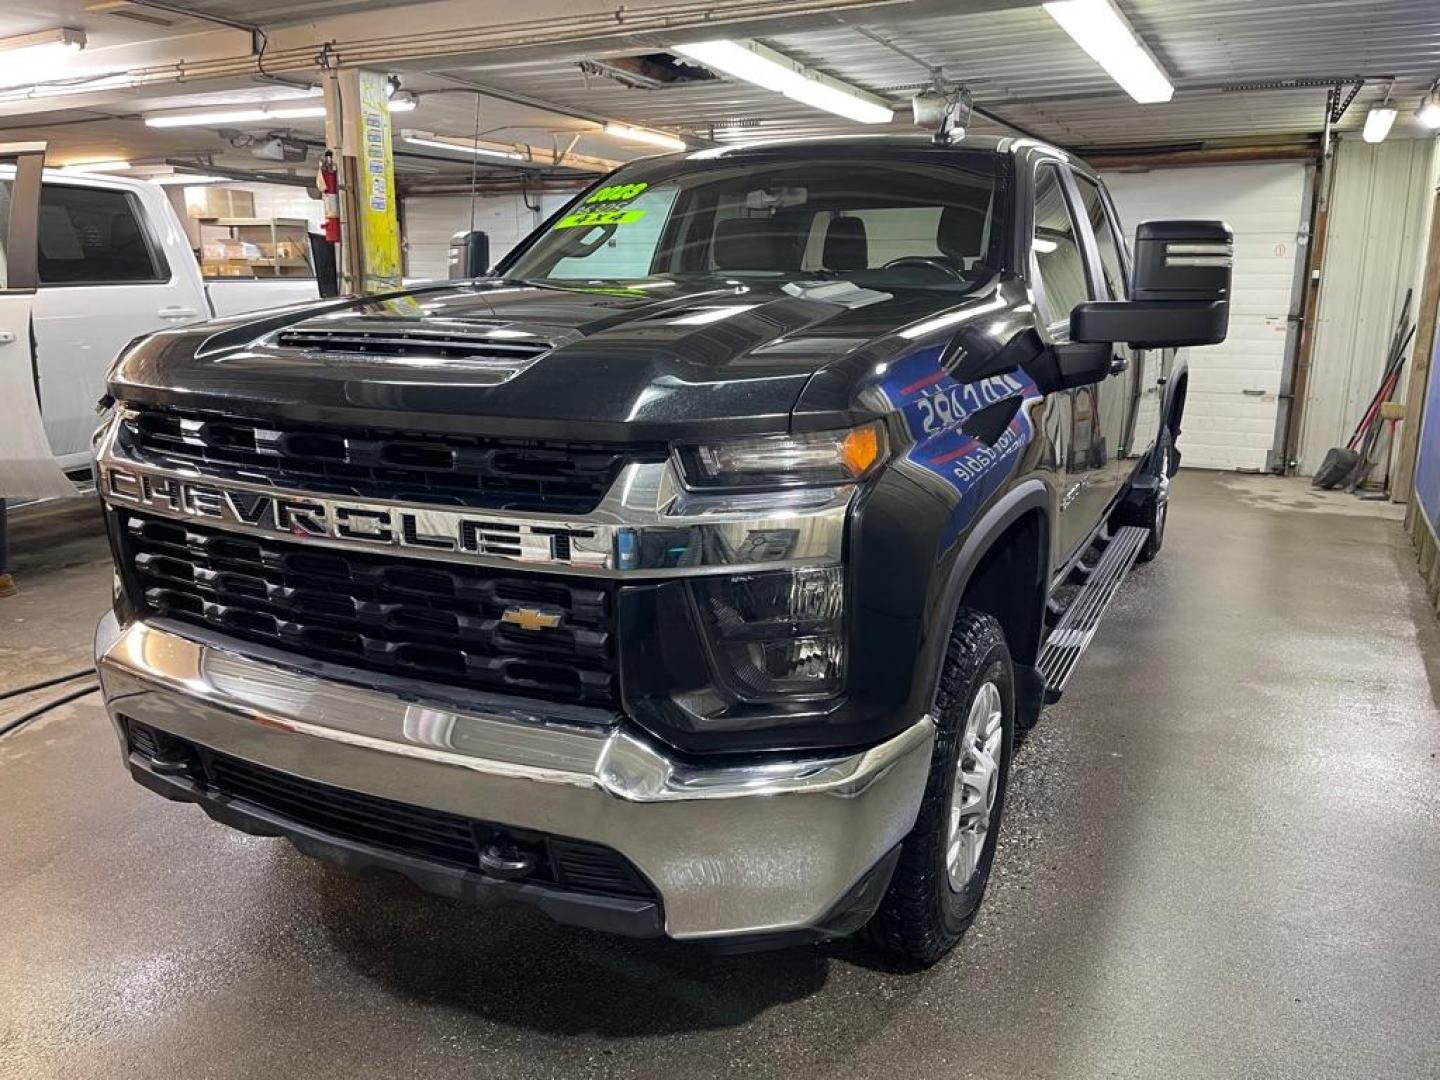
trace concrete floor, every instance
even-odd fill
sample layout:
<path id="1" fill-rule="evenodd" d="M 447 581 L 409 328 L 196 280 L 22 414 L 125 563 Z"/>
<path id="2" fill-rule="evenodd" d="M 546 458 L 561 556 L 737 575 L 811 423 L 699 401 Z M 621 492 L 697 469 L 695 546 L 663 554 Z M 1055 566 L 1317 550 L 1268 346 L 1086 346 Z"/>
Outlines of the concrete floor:
<path id="1" fill-rule="evenodd" d="M 123 775 L 109 726 L 90 697 L 0 741 L 0 1077 L 673 1077 L 727 1075 L 802 1077 L 1433 1077 L 1440 1073 L 1440 722 L 1435 700 L 1440 639 L 1400 529 L 1392 520 L 1311 499 L 1302 484 L 1185 473 L 1177 483 L 1166 552 L 1133 575 L 1069 691 L 1019 751 L 996 876 L 979 921 L 953 956 L 923 975 L 896 974 L 858 945 L 729 958 L 666 943 L 623 941 L 555 927 L 528 910 L 475 909 L 428 897 L 396 879 L 355 879 L 299 856 L 285 842 L 243 837 L 140 790 Z M 21 596 L 0 603 L 0 689 L 82 664 L 110 580 L 92 508 L 83 505 L 30 517 L 17 528 Z"/>

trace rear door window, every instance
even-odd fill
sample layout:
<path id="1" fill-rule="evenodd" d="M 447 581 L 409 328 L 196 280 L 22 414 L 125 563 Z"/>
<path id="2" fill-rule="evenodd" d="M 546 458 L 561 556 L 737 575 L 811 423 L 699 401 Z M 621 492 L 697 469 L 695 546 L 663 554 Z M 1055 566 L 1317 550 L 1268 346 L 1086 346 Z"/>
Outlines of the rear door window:
<path id="1" fill-rule="evenodd" d="M 42 189 L 38 226 L 39 280 L 41 285 L 150 283 L 168 281 L 168 269 L 144 226 L 142 214 L 134 196 L 124 191 L 46 183 Z"/>

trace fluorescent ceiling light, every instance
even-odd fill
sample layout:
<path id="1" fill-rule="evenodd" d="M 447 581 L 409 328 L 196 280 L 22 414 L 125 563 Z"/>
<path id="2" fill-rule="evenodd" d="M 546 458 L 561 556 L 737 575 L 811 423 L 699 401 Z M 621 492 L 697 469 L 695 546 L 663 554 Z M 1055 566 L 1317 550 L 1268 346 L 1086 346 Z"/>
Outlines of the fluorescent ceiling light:
<path id="1" fill-rule="evenodd" d="M 407 91 L 401 91 L 388 99 L 388 110 L 391 114 L 412 111 L 417 107 L 418 101 L 416 96 Z"/>
<path id="2" fill-rule="evenodd" d="M 16 86 L 4 86 L 0 79 L 0 102 L 25 101 L 56 97 L 83 95 L 113 89 L 128 89 L 135 86 L 135 78 L 128 74 L 119 73 L 104 75 L 76 77 L 76 81 L 70 83 L 43 85 L 35 81 Z M 5 54 L 0 52 L 0 62 Z"/>
<path id="3" fill-rule="evenodd" d="M 1049 254 L 1058 250 L 1058 244 L 1056 241 L 1044 238 L 1036 237 L 1032 241 L 1032 249 L 1036 252 L 1042 254 Z"/>
<path id="4" fill-rule="evenodd" d="M 73 163 L 62 166 L 62 171 L 86 173 L 128 171 L 133 167 L 128 160 L 103 160 L 93 162 Z"/>
<path id="5" fill-rule="evenodd" d="M 415 145 L 446 150 L 459 153 L 468 153 L 473 155 L 523 161 L 527 159 L 524 155 L 513 151 L 483 146 L 471 141 L 453 141 L 430 133 L 406 130 L 401 132 L 401 137 L 404 142 Z"/>
<path id="6" fill-rule="evenodd" d="M 219 124 L 237 124 L 264 123 L 275 120 L 317 119 L 325 116 L 324 104 L 308 105 L 285 105 L 281 104 L 229 109 L 205 110 L 153 115 L 145 118 L 146 126 L 154 128 L 169 128 L 187 126 L 211 126 Z M 402 100 L 388 102 L 390 113 L 408 111 L 415 107 L 415 101 Z"/>
<path id="7" fill-rule="evenodd" d="M 680 151 L 688 149 L 687 143 L 681 139 L 662 132 L 611 122 L 607 122 L 604 126 L 605 133 L 623 141 L 638 142 L 656 146 L 666 149 Z"/>
<path id="8" fill-rule="evenodd" d="M 1046 11 L 1092 59 L 1096 62 L 1138 103 L 1157 103 L 1170 101 L 1174 91 L 1171 81 L 1111 0 L 1055 0 L 1043 4 Z"/>
<path id="9" fill-rule="evenodd" d="M 1388 136 L 1397 114 L 1396 108 L 1383 104 L 1371 107 L 1367 114 L 1362 133 L 1363 140 L 1370 143 L 1382 143 Z"/>
<path id="10" fill-rule="evenodd" d="M 150 116 L 145 118 L 146 126 L 154 128 L 167 128 L 187 126 L 204 126 L 231 123 L 262 123 L 272 120 L 321 118 L 325 115 L 324 105 L 307 106 L 266 106 L 242 109 L 212 110 Z"/>
<path id="11" fill-rule="evenodd" d="M 1416 117 L 1420 124 L 1429 129 L 1435 129 L 1440 128 L 1440 91 L 1431 91 L 1421 102 L 1416 111 Z"/>
<path id="12" fill-rule="evenodd" d="M 673 51 L 715 70 L 781 94 L 793 100 L 863 123 L 890 123 L 893 119 L 893 110 L 883 101 L 856 88 L 809 69 L 791 58 L 757 43 L 725 40 L 709 40 L 671 47 Z"/>
<path id="13" fill-rule="evenodd" d="M 0 40 L 0 87 L 8 88 L 51 79 L 64 78 L 72 74 L 65 70 L 68 61 L 84 49 L 86 42 L 85 31 L 73 28 L 60 28 Z"/>

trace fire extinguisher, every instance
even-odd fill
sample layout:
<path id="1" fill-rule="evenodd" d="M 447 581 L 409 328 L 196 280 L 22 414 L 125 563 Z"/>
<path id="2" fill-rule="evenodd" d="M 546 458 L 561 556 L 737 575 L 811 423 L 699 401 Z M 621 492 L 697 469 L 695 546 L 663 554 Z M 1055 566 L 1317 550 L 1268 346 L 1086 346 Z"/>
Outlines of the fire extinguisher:
<path id="1" fill-rule="evenodd" d="M 338 178 L 333 150 L 326 150 L 321 160 L 317 177 L 317 185 L 322 195 L 324 213 L 323 232 L 325 239 L 331 243 L 338 243 L 340 239 L 340 212 L 338 192 Z"/>

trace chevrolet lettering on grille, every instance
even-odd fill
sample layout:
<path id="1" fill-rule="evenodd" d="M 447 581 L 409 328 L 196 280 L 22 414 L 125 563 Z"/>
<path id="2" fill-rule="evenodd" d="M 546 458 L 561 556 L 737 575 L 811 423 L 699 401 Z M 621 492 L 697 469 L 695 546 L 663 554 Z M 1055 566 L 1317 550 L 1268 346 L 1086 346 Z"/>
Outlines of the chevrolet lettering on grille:
<path id="1" fill-rule="evenodd" d="M 276 534 L 338 546 L 403 548 L 417 555 L 492 558 L 579 567 L 606 568 L 611 563 L 607 552 L 582 547 L 596 535 L 588 530 L 488 518 L 441 508 L 411 508 L 318 496 L 272 493 L 127 469 L 110 464 L 102 469 L 102 491 L 108 501 L 150 509 L 170 517 L 203 519 L 242 532 Z"/>

